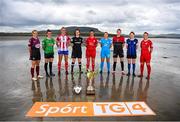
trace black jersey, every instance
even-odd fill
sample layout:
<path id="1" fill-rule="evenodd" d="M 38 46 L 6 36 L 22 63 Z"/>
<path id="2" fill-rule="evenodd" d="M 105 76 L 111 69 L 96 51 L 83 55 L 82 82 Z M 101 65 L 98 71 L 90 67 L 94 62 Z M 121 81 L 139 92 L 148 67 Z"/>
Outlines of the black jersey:
<path id="1" fill-rule="evenodd" d="M 78 50 L 76 51 L 81 51 L 81 45 L 83 42 L 83 38 L 79 37 L 73 37 L 71 41 L 71 42 L 73 45 L 72 49 L 74 50 L 72 51 Z"/>

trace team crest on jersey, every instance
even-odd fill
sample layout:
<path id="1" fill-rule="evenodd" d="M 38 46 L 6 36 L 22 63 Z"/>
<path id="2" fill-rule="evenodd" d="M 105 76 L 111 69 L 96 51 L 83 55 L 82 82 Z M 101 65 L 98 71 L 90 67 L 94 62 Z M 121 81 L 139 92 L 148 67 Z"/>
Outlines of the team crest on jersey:
<path id="1" fill-rule="evenodd" d="M 40 48 L 40 44 L 36 44 L 35 46 L 36 48 Z"/>

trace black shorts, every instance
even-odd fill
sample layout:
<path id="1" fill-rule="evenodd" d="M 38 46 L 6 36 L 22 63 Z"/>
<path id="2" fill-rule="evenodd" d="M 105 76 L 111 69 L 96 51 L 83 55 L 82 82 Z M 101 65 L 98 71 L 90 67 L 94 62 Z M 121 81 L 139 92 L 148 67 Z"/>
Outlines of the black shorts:
<path id="1" fill-rule="evenodd" d="M 124 56 L 124 54 L 123 50 L 114 50 L 113 53 L 113 58 L 117 58 L 119 56 L 121 58 L 125 57 Z"/>
<path id="2" fill-rule="evenodd" d="M 32 53 L 29 59 L 29 60 L 33 60 L 33 61 L 37 60 L 41 60 L 41 56 L 40 52 L 36 53 Z"/>
<path id="3" fill-rule="evenodd" d="M 44 53 L 44 58 L 54 58 L 54 53 L 50 53 L 48 54 Z"/>
<path id="4" fill-rule="evenodd" d="M 71 58 L 82 58 L 82 51 L 80 50 L 73 50 L 72 53 Z"/>
<path id="5" fill-rule="evenodd" d="M 127 55 L 127 58 L 134 59 L 138 58 L 137 57 L 136 55 Z"/>

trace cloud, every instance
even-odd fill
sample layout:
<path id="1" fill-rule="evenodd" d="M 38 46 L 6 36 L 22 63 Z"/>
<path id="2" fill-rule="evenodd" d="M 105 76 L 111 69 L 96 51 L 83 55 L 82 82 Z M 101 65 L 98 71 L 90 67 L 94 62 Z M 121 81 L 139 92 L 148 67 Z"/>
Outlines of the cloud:
<path id="1" fill-rule="evenodd" d="M 117 28 L 122 28 L 124 33 L 129 33 L 130 31 L 134 31 L 137 33 L 141 33 L 145 31 L 149 31 L 151 33 L 158 33 L 156 34 L 165 33 L 180 33 L 180 26 L 179 22 L 180 16 L 180 0 L 174 0 L 170 1 L 166 0 L 143 0 L 114 0 L 113 2 L 110 0 L 89 0 L 87 3 L 87 0 L 33 0 L 1 0 L 0 17 L 1 17 L 0 22 L 1 31 L 7 31 L 5 32 L 16 31 L 30 31 L 35 28 L 40 30 L 50 28 L 60 28 L 60 26 L 68 26 L 72 25 L 81 26 L 87 26 L 96 27 L 103 31 L 106 31 L 114 33 Z"/>

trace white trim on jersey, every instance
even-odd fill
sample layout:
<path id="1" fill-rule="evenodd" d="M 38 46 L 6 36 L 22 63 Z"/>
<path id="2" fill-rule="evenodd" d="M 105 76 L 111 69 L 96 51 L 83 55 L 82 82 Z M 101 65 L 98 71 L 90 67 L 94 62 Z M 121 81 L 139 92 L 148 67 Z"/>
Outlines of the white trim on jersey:
<path id="1" fill-rule="evenodd" d="M 58 46 L 58 50 L 63 51 L 68 51 L 67 43 L 68 41 L 68 37 L 67 36 L 63 36 L 61 35 L 57 38 L 59 38 L 59 40 L 58 44 L 59 42 Z"/>

